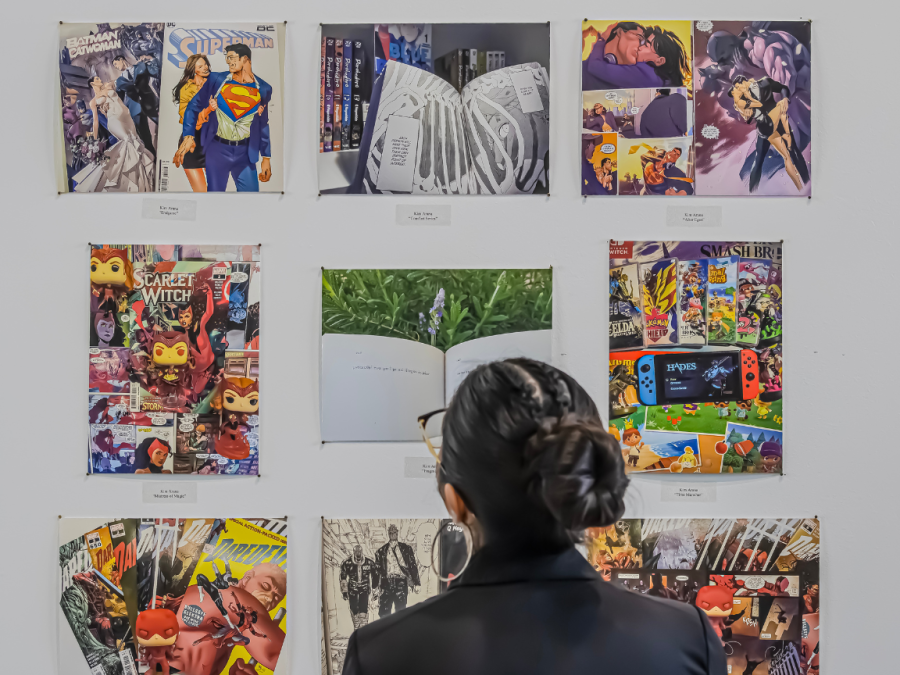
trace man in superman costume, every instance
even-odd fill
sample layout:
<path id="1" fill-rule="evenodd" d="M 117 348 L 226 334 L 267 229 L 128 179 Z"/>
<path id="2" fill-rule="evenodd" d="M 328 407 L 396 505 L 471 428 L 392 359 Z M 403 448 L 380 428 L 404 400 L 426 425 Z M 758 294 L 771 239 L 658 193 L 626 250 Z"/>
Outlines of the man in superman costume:
<path id="1" fill-rule="evenodd" d="M 195 146 L 194 134 L 198 121 L 202 124 L 201 142 L 206 154 L 207 189 L 211 192 L 226 190 L 229 176 L 233 178 L 237 191 L 259 192 L 259 181 L 266 182 L 271 178 L 270 158 L 271 152 L 267 107 L 272 97 L 272 87 L 252 72 L 250 48 L 240 43 L 226 46 L 225 56 L 229 72 L 211 73 L 203 86 L 192 99 L 184 111 L 183 140 L 173 160 L 176 167 L 180 167 L 186 153 L 192 152 Z M 257 176 L 256 164 L 262 156 L 260 172 Z"/>

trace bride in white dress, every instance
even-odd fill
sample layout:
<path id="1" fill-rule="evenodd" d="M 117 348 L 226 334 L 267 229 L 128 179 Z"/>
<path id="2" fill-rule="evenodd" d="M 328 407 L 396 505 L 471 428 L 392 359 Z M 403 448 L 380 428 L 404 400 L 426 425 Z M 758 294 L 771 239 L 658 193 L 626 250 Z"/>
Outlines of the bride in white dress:
<path id="1" fill-rule="evenodd" d="M 90 135 L 97 138 L 100 112 L 106 115 L 108 132 L 118 141 L 105 152 L 99 164 L 90 163 L 73 177 L 76 192 L 153 192 L 153 179 L 155 160 L 153 154 L 146 149 L 139 137 L 129 110 L 118 96 L 113 82 L 103 83 L 98 76 L 89 81 L 95 95 L 89 104 L 93 114 L 93 129 Z"/>

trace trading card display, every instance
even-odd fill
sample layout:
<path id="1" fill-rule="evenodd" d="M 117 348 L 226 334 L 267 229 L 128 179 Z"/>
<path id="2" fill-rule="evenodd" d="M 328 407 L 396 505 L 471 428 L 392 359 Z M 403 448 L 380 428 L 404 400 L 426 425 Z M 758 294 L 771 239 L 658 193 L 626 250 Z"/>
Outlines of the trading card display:
<path id="1" fill-rule="evenodd" d="M 614 555 L 588 555 L 588 561 L 613 583 L 632 592 L 692 604 L 705 612 L 723 645 L 730 673 L 755 673 L 813 675 L 819 672 L 819 520 L 807 518 L 693 519 L 625 519 L 612 526 L 613 536 L 588 530 L 588 552 L 610 544 L 619 552 Z M 638 539 L 637 547 L 629 543 Z"/>
<path id="2" fill-rule="evenodd" d="M 195 518 L 124 519 L 98 525 L 97 519 L 64 519 L 60 521 L 60 605 L 93 675 L 134 675 L 168 669 L 188 675 L 233 675 L 244 671 L 270 675 L 274 671 L 285 639 L 287 580 L 286 568 L 287 554 L 286 521 L 282 519 Z M 145 627 L 166 623 L 164 648 L 146 638 Z"/>
<path id="3" fill-rule="evenodd" d="M 713 473 L 781 473 L 783 469 L 782 259 L 781 242 L 755 242 L 611 241 L 610 246 L 610 346 L 609 369 L 610 431 L 620 443 L 627 472 Z M 650 356 L 674 371 L 659 382 L 659 399 L 667 404 L 656 404 L 657 394 L 642 399 L 647 385 L 641 383 L 638 360 Z M 639 270 L 638 283 L 631 284 L 631 272 Z M 745 380 L 745 370 L 752 373 L 752 380 Z M 689 398 L 696 388 L 698 400 Z M 636 326 L 629 338 L 629 325 Z"/>
<path id="4" fill-rule="evenodd" d="M 259 347 L 260 269 L 259 246 L 93 245 L 90 252 L 90 321 L 88 410 L 89 422 L 89 473 L 130 473 L 258 474 L 259 442 Z"/>

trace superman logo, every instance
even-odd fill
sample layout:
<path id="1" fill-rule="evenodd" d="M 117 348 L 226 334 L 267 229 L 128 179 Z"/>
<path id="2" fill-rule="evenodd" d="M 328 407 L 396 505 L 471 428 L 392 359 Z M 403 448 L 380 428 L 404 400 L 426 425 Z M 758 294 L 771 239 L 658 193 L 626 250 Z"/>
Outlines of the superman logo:
<path id="1" fill-rule="evenodd" d="M 220 94 L 220 98 L 226 105 L 232 116 L 235 120 L 239 119 L 245 115 L 254 113 L 257 109 L 260 103 L 261 98 L 259 92 L 256 88 L 237 83 L 228 83 L 222 87 Z"/>

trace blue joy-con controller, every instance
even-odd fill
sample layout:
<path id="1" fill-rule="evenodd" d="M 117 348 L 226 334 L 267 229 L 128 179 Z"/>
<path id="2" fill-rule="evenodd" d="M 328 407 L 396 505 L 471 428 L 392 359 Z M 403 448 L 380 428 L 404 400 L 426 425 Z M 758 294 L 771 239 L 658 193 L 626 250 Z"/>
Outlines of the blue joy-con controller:
<path id="1" fill-rule="evenodd" d="M 656 404 L 657 400 L 656 390 L 657 386 L 655 375 L 655 371 L 654 356 L 650 355 L 640 357 L 636 364 L 636 374 L 638 378 L 638 394 L 641 404 L 647 406 Z"/>

